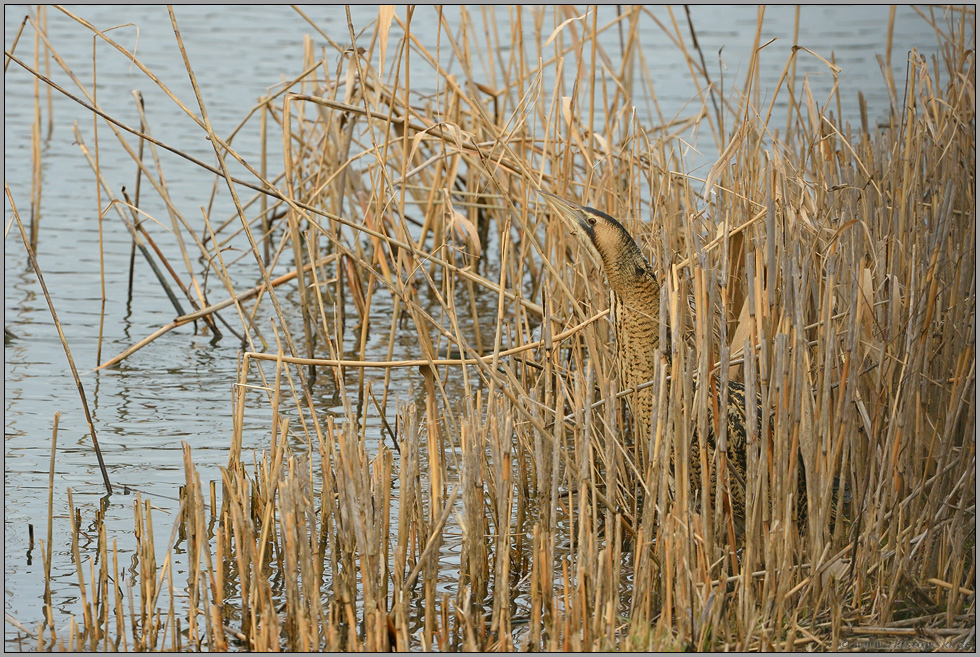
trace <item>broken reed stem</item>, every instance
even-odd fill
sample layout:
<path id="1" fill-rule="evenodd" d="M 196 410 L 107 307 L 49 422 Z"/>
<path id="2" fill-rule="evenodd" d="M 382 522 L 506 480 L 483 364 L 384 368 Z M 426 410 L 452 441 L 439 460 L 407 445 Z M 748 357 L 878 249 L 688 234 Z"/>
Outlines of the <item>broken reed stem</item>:
<path id="1" fill-rule="evenodd" d="M 98 220 L 100 298 L 99 323 L 95 363 L 100 362 L 101 356 L 105 321 L 106 299 L 105 271 L 104 235 L 103 226 L 104 214 L 102 210 L 101 195 L 101 181 L 98 176 L 95 182 L 96 212 Z M 93 114 L 92 119 L 94 150 L 94 157 L 91 162 L 92 170 L 100 173 L 100 153 L 98 133 L 98 117 Z M 92 76 L 91 97 L 94 105 L 97 105 L 97 63 L 95 42 L 93 40 L 92 49 Z"/>
<path id="2" fill-rule="evenodd" d="M 42 552 L 44 559 L 44 574 L 45 590 L 44 594 L 45 612 L 45 620 L 54 637 L 54 619 L 52 607 L 52 599 L 50 586 L 51 578 L 52 550 L 54 505 L 53 501 L 54 491 L 54 482 L 58 429 L 61 412 L 55 412 L 53 422 L 51 452 L 49 470 L 48 493 L 48 509 L 47 540 Z"/>
<path id="3" fill-rule="evenodd" d="M 36 252 L 39 230 L 42 188 L 40 133 L 41 129 L 40 84 L 36 78 L 33 83 L 34 90 L 33 99 L 33 121 L 31 125 L 31 150 L 32 156 L 31 165 L 31 197 L 29 229 L 29 242 L 32 250 Z M 42 30 L 38 24 L 33 22 L 35 29 L 34 36 L 33 63 L 35 70 L 40 70 L 39 61 L 41 53 Z"/>
<path id="4" fill-rule="evenodd" d="M 311 365 L 333 367 L 374 368 L 398 368 L 463 365 L 469 365 L 481 363 L 492 364 L 502 358 L 539 348 L 545 343 L 542 339 L 538 341 L 477 358 L 455 359 L 435 359 L 392 361 L 366 361 L 331 359 L 298 358 L 274 354 L 251 352 L 245 354 L 249 359 L 282 362 L 304 365 Z M 580 332 L 587 326 L 607 315 L 609 310 L 604 310 L 572 328 L 553 337 L 553 342 L 560 342 Z"/>

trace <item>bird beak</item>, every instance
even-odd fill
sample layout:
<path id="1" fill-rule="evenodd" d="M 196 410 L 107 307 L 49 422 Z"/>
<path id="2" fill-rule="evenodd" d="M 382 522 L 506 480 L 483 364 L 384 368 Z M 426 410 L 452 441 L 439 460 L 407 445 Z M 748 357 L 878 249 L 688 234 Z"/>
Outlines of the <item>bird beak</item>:
<path id="1" fill-rule="evenodd" d="M 586 219 L 585 207 L 542 190 L 537 190 L 545 199 L 559 214 L 572 229 L 574 235 L 577 229 L 584 231 L 587 235 L 591 235 L 592 228 Z"/>

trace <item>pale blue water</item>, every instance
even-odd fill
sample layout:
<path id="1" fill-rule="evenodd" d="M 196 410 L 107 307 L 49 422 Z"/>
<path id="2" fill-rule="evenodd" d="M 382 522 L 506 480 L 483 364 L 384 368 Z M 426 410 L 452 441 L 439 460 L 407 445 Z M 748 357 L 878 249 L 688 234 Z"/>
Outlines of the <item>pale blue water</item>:
<path id="1" fill-rule="evenodd" d="M 90 149 L 94 144 L 92 115 L 56 92 L 53 101 L 54 131 L 43 143 L 43 191 L 38 258 L 83 381 L 111 479 L 118 491 L 109 502 L 106 522 L 126 564 L 132 552 L 132 497 L 123 493 L 124 486 L 139 490 L 157 506 L 158 553 L 162 555 L 172 525 L 178 486 L 184 483 L 181 442 L 190 444 L 204 480 L 215 479 L 226 460 L 231 433 L 231 393 L 237 370 L 238 343 L 231 335 L 214 345 L 187 326 L 173 331 L 113 369 L 94 375 L 100 310 L 98 208 L 92 173 L 74 141 L 72 126 L 76 121 Z M 34 524 L 36 540 L 45 536 L 50 439 L 54 412 L 62 412 L 56 468 L 53 589 L 58 628 L 78 612 L 75 568 L 71 562 L 65 490 L 70 487 L 87 526 L 104 492 L 73 378 L 15 225 L 6 231 L 4 249 L 4 325 L 18 337 L 4 348 L 4 593 L 4 612 L 34 631 L 42 615 L 43 573 L 39 551 L 28 552 L 28 524 Z M 178 7 L 174 9 L 216 133 L 228 135 L 261 97 L 301 72 L 303 35 L 312 34 L 317 51 L 326 45 L 331 64 L 338 57 L 298 14 L 286 6 Z M 887 116 L 889 102 L 875 55 L 884 53 L 889 8 L 879 7 L 807 7 L 802 10 L 799 43 L 840 65 L 845 118 L 857 122 L 857 90 L 866 94 L 872 119 Z M 126 304 L 126 285 L 130 239 L 111 209 L 103 223 L 107 278 L 103 360 L 171 321 L 175 314 L 144 263 L 138 259 L 133 302 Z M 210 163 L 214 154 L 204 135 L 154 84 L 117 52 L 102 42 L 95 44 L 98 103 L 111 115 L 134 127 L 139 125 L 131 90 L 142 89 L 153 136 Z M 127 46 L 194 111 L 198 111 L 165 8 L 115 6 L 71 9 L 100 28 Z M 712 78 L 729 89 L 743 86 L 758 15 L 756 8 L 695 6 L 691 16 Z M 4 174 L 23 221 L 30 216 L 30 130 L 33 108 L 33 79 L 18 65 L 10 62 L 4 84 Z M 656 21 L 672 25 L 666 8 L 649 8 L 640 39 L 663 118 L 691 113 L 701 103 L 686 64 Z M 171 154 L 161 153 L 168 184 L 183 215 L 200 229 L 200 206 L 208 206 L 214 178 Z M 93 34 L 55 9 L 48 8 L 49 38 L 77 76 L 91 87 Z M 762 94 L 772 94 L 792 46 L 793 8 L 767 8 L 761 42 L 777 39 L 761 52 Z M 937 46 L 933 30 L 912 8 L 900 7 L 897 18 L 891 63 L 901 93 L 907 51 L 914 47 L 931 54 Z M 116 192 L 135 188 L 135 168 L 103 122 L 98 127 L 101 168 Z M 303 10 L 334 42 L 350 43 L 344 9 L 336 6 Z M 801 52 L 796 76 L 809 76 L 818 102 L 825 100 L 834 81 L 824 65 Z M 266 403 L 255 395 L 255 411 L 246 418 L 254 450 L 264 449 L 269 422 Z M 434 9 L 418 8 L 411 29 L 433 53 L 436 45 Z M 258 124 L 254 119 L 233 144 L 251 162 L 258 164 Z M 5 50 L 10 46 L 27 8 L 5 6 Z M 351 7 L 355 29 L 369 39 L 376 8 Z M 703 135 L 689 165 L 701 168 L 712 161 L 711 135 Z M 4 631 L 7 650 L 35 645 L 8 622 Z M 27 27 L 14 54 L 32 63 L 33 31 Z M 155 193 L 144 188 L 145 209 L 158 218 L 167 216 Z M 413 357 L 414 330 L 400 337 L 396 356 Z M 240 290 L 253 285 L 251 258 L 238 267 Z M 445 68 L 463 76 L 443 37 L 441 52 Z M 79 92 L 53 61 L 51 78 L 74 94 Z M 436 87 L 421 68 L 411 80 L 419 92 Z M 396 382 L 392 391 L 408 402 L 416 395 L 410 382 Z M 232 212 L 223 192 L 211 213 L 223 220 Z M 692 48 L 683 9 L 674 9 L 681 37 Z M 606 48 L 618 66 L 618 32 L 609 31 Z M 387 294 L 376 296 L 375 313 L 391 312 Z M 225 293 L 212 276 L 211 300 L 225 299 Z M 458 29 L 459 9 L 446 8 L 445 18 Z M 327 391 L 319 391 L 326 409 L 339 404 Z M 785 125 L 785 105 L 777 104 L 775 125 Z M 601 9 L 600 25 L 616 15 L 613 7 Z M 385 358 L 382 338 L 368 358 Z M 648 111 L 651 99 L 636 99 L 640 113 Z M 286 305 L 296 300 L 285 288 L 279 296 Z M 471 19 L 482 25 L 481 11 L 470 8 Z M 269 146 L 275 154 L 281 137 L 273 134 Z M 5 198 L 5 229 L 13 215 Z M 370 428 L 370 442 L 378 442 L 377 428 Z M 162 248 L 173 248 L 160 229 Z"/>

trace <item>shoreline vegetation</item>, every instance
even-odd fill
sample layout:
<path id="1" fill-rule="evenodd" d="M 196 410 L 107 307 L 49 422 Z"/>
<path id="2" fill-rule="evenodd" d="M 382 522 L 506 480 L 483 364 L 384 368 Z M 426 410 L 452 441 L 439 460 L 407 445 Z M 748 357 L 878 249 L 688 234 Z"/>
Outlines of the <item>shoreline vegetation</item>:
<path id="1" fill-rule="evenodd" d="M 216 150 L 211 164 L 187 158 L 235 203 L 233 217 L 183 216 L 170 199 L 150 125 L 128 126 L 103 113 L 103 139 L 119 138 L 139 170 L 143 194 L 158 194 L 170 216 L 142 224 L 138 205 L 102 179 L 102 193 L 131 233 L 138 255 L 153 263 L 178 318 L 120 354 L 100 354 L 101 367 L 111 367 L 173 328 L 194 322 L 199 332 L 242 342 L 227 463 L 220 481 L 202 481 L 192 448 L 184 445 L 185 484 L 173 526 L 154 514 L 151 500 L 136 496 L 133 537 L 110 536 L 97 516 L 83 532 L 68 490 L 78 613 L 57 623 L 48 592 L 44 619 L 6 619 L 24 634 L 24 650 L 805 650 L 974 648 L 976 620 L 976 93 L 975 11 L 969 7 L 928 10 L 941 46 L 933 59 L 909 52 L 906 80 L 887 79 L 892 111 L 870 118 L 860 97 L 860 124 L 842 124 L 839 89 L 820 99 L 795 72 L 798 57 L 818 58 L 836 81 L 840 69 L 822 54 L 795 47 L 779 81 L 758 79 L 762 11 L 746 78 L 721 82 L 709 75 L 693 26 L 674 8 L 672 25 L 656 24 L 683 51 L 702 104 L 686 116 L 641 121 L 632 97 L 656 96 L 638 44 L 640 27 L 657 20 L 642 8 L 628 8 L 609 24 L 562 8 L 555 26 L 527 7 L 490 15 L 461 8 L 464 30 L 440 32 L 440 49 L 452 49 L 461 65 L 451 76 L 411 33 L 412 20 L 443 20 L 442 10 L 383 7 L 371 28 L 348 24 L 350 40 L 321 50 L 305 42 L 300 74 L 258 103 L 229 137 L 214 133 L 186 54 L 184 60 L 196 97 L 178 99 L 109 34 L 62 10 L 129 58 L 198 124 Z M 605 281 L 536 192 L 539 188 L 600 209 L 625 223 L 663 283 L 660 318 L 672 328 L 672 359 L 652 383 L 657 400 L 653 436 L 636 437 L 616 378 Z M 734 535 L 724 475 L 698 498 L 673 488 L 664 450 L 722 465 L 719 453 L 687 454 L 692 432 L 704 435 L 713 401 L 694 380 L 739 380 L 758 394 L 765 433 L 748 449 L 745 536 Z M 39 144 L 44 93 L 62 93 L 101 113 L 89 89 L 46 86 L 40 61 L 64 65 L 44 31 L 44 12 L 27 20 L 4 61 L 32 70 L 39 80 L 34 141 Z M 233 150 L 239 129 L 281 136 L 285 167 L 269 152 L 254 168 Z M 685 141 L 696 127 L 722 155 L 703 179 L 683 173 Z M 808 523 L 800 528 L 794 506 L 798 451 L 807 465 Z M 437 76 L 438 92 L 421 97 L 410 84 L 422 67 Z M 14 210 L 26 249 L 35 248 L 44 231 Z M 36 184 L 26 204 L 4 185 L 11 207 L 30 207 L 41 198 L 38 146 Z M 54 489 L 57 418 L 53 432 L 49 514 L 66 503 Z M 245 415 L 272 418 L 266 436 L 245 432 Z M 422 391 L 415 400 L 396 399 L 391 385 L 400 379 Z M 152 231 L 171 230 L 180 253 L 158 249 Z M 136 541 L 132 565 L 121 564 L 116 540 Z M 618 35 L 617 65 L 599 42 L 607 31 Z M 342 413 L 326 412 L 314 391 L 329 389 Z M 51 518 L 40 549 L 51 578 Z M 417 345 L 412 360 L 393 356 L 400 339 Z M 487 57 L 491 78 L 476 80 L 472 61 Z M 388 356 L 366 349 L 380 334 Z M 173 548 L 159 554 L 153 526 Z M 224 249 L 232 240 L 249 245 L 245 255 Z M 76 131 L 78 143 L 96 173 L 99 166 Z"/>

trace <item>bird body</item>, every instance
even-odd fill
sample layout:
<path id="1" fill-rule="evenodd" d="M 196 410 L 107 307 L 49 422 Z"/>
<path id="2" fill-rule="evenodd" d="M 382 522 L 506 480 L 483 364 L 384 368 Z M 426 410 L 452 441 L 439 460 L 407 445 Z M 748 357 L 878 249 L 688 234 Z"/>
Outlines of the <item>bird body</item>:
<path id="1" fill-rule="evenodd" d="M 561 216 L 572 233 L 596 256 L 609 283 L 611 299 L 611 311 L 616 343 L 616 364 L 622 389 L 633 389 L 652 380 L 656 371 L 655 365 L 660 344 L 660 283 L 654 271 L 627 230 L 616 220 L 604 212 L 541 192 Z M 739 382 L 730 382 L 728 386 L 726 448 L 729 476 L 728 492 L 731 497 L 733 517 L 744 522 L 747 440 L 745 387 Z M 628 401 L 641 441 L 651 435 L 655 400 L 653 386 L 633 391 Z M 701 465 L 698 438 L 694 433 L 688 454 L 688 470 L 691 489 L 696 493 L 702 488 Z M 713 398 L 709 397 L 709 418 L 706 445 L 711 455 L 715 449 Z M 666 362 L 671 361 L 669 344 L 661 352 Z M 708 479 L 713 490 L 716 479 L 716 472 L 712 470 Z M 670 451 L 670 468 L 674 470 L 674 454 Z M 716 385 L 711 395 L 720 396 Z M 666 328 L 665 334 L 669 343 L 670 329 Z"/>

